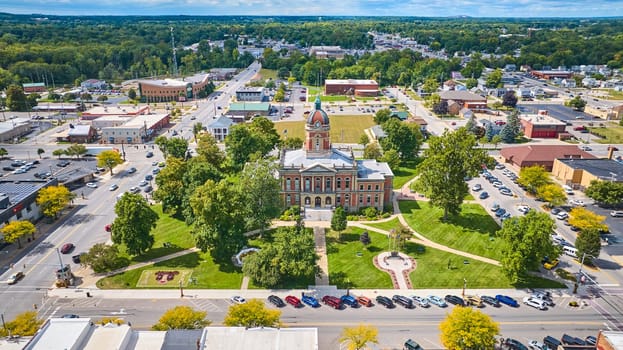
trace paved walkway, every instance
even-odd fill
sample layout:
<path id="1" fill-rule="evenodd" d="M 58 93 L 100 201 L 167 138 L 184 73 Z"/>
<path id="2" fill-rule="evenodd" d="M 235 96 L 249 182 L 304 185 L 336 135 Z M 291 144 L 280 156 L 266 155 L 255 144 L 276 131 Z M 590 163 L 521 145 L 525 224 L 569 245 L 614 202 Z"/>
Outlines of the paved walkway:
<path id="1" fill-rule="evenodd" d="M 319 275 L 316 276 L 315 283 L 317 285 L 329 285 L 329 279 L 328 258 L 326 252 L 326 242 L 325 229 L 318 226 L 314 226 L 313 229 L 316 248 L 316 252 L 319 257 L 318 263 L 319 271 Z"/>
<path id="2" fill-rule="evenodd" d="M 374 257 L 374 265 L 378 268 L 390 274 L 395 289 L 411 289 L 412 285 L 408 274 L 415 269 L 416 263 L 414 259 L 403 253 L 398 253 L 398 256 L 392 257 L 390 252 L 384 252 Z"/>

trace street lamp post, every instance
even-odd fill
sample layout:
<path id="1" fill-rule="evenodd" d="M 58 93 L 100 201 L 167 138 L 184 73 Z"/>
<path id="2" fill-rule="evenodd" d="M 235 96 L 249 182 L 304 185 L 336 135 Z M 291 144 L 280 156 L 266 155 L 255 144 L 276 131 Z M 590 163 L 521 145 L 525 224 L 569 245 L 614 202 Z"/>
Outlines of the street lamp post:
<path id="1" fill-rule="evenodd" d="M 592 258 L 596 258 L 595 256 L 585 253 L 583 253 L 582 256 L 581 263 L 580 265 L 578 274 L 582 277 L 582 268 L 584 264 L 585 258 L 587 256 L 591 257 Z"/>
<path id="2" fill-rule="evenodd" d="M 462 296 L 465 297 L 465 293 L 467 284 L 467 282 L 466 278 L 463 278 L 463 287 Z"/>
<path id="3" fill-rule="evenodd" d="M 179 281 L 180 297 L 183 298 L 184 296 L 183 291 L 183 287 L 182 282 L 183 284 L 181 277 Z"/>

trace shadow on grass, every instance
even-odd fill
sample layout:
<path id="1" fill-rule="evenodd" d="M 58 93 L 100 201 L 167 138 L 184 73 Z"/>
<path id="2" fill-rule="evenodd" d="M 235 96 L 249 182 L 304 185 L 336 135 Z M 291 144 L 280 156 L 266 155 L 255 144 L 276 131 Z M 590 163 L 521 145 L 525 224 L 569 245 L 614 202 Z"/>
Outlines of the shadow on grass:
<path id="1" fill-rule="evenodd" d="M 404 249 L 404 253 L 405 253 L 413 257 L 417 258 L 418 256 L 426 253 L 426 247 L 422 245 L 412 242 L 406 242 Z"/>
<path id="2" fill-rule="evenodd" d="M 199 253 L 195 252 L 172 259 L 164 261 L 154 264 L 154 266 L 165 266 L 170 268 L 175 267 L 192 269 L 200 265 L 200 258 Z"/>
<path id="3" fill-rule="evenodd" d="M 493 227 L 484 226 L 482 223 L 491 219 L 488 215 L 472 213 L 462 213 L 456 216 L 449 216 L 448 220 L 442 222 L 449 224 L 453 224 L 461 227 L 467 229 L 477 232 L 492 235 L 490 236 L 495 236 L 495 231 Z"/>
<path id="4" fill-rule="evenodd" d="M 338 289 L 354 288 L 355 286 L 348 278 L 345 272 L 335 272 L 329 274 L 329 280 L 332 285 L 336 285 Z"/>
<path id="5" fill-rule="evenodd" d="M 153 259 L 168 255 L 184 250 L 185 249 L 174 244 L 168 244 L 170 245 L 153 248 L 144 253 L 144 254 L 132 257 L 131 260 L 133 262 L 144 262 Z"/>
<path id="6" fill-rule="evenodd" d="M 512 285 L 516 288 L 520 289 L 525 288 L 567 288 L 567 286 L 563 283 L 553 280 L 537 276 L 529 275 L 525 275 L 527 276 L 522 276 L 518 282 L 513 284 Z"/>
<path id="7" fill-rule="evenodd" d="M 419 210 L 422 208 L 421 207 L 417 201 L 400 201 L 400 208 L 403 213 L 408 214 L 415 210 Z"/>
<path id="8" fill-rule="evenodd" d="M 122 268 L 130 265 L 130 260 L 126 257 L 118 256 L 115 260 L 112 267 L 107 271 L 110 271 Z"/>

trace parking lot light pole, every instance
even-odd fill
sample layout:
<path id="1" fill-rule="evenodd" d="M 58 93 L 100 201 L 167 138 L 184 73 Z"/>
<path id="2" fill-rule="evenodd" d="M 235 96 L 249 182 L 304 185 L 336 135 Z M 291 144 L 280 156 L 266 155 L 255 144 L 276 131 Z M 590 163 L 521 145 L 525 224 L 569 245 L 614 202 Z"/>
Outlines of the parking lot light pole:
<path id="1" fill-rule="evenodd" d="M 462 296 L 465 297 L 465 294 L 467 282 L 466 278 L 463 278 L 463 287 Z"/>
<path id="2" fill-rule="evenodd" d="M 582 256 L 581 263 L 580 265 L 578 274 L 579 274 L 581 278 L 582 274 L 582 268 L 584 264 L 585 258 L 587 256 L 591 257 L 592 258 L 596 258 L 595 256 L 585 253 L 583 253 Z"/>

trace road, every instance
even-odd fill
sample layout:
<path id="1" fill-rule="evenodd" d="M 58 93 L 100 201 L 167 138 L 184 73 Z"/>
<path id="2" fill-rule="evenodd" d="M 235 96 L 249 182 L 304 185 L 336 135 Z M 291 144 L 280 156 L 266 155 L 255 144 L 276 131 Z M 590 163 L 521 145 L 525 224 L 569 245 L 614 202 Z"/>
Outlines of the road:
<path id="1" fill-rule="evenodd" d="M 319 349 L 339 349 L 338 339 L 342 328 L 362 323 L 369 323 L 378 327 L 381 348 L 393 347 L 400 348 L 405 339 L 412 338 L 428 349 L 441 349 L 438 325 L 449 309 L 443 309 L 433 306 L 427 309 L 417 308 L 409 310 L 398 307 L 389 310 L 378 305 L 368 308 L 335 310 L 326 306 L 315 309 L 307 307 L 295 309 L 290 306 L 281 309 L 283 323 L 288 327 L 319 327 Z M 504 337 L 512 337 L 526 343 L 532 339 L 541 339 L 546 335 L 560 337 L 564 332 L 584 338 L 589 335 L 596 335 L 599 329 L 616 329 L 616 325 L 605 320 L 603 315 L 598 311 L 600 305 L 604 304 L 602 300 L 589 301 L 589 306 L 574 308 L 567 306 L 572 297 L 564 296 L 554 299 L 558 305 L 546 311 L 541 311 L 525 306 L 515 309 L 503 306 L 497 309 L 485 306 L 482 311 L 492 316 L 494 320 L 500 323 L 501 333 Z M 221 325 L 231 301 L 224 299 L 197 299 L 190 297 L 182 299 L 135 299 L 131 300 L 79 297 L 75 299 L 63 298 L 59 299 L 51 298 L 46 305 L 46 314 L 57 316 L 70 313 L 97 319 L 104 317 L 119 317 L 131 323 L 135 329 L 149 329 L 166 310 L 178 305 L 185 305 L 208 312 L 207 318 L 213 321 L 213 325 Z M 596 308 L 592 307 L 594 302 L 599 304 Z"/>

